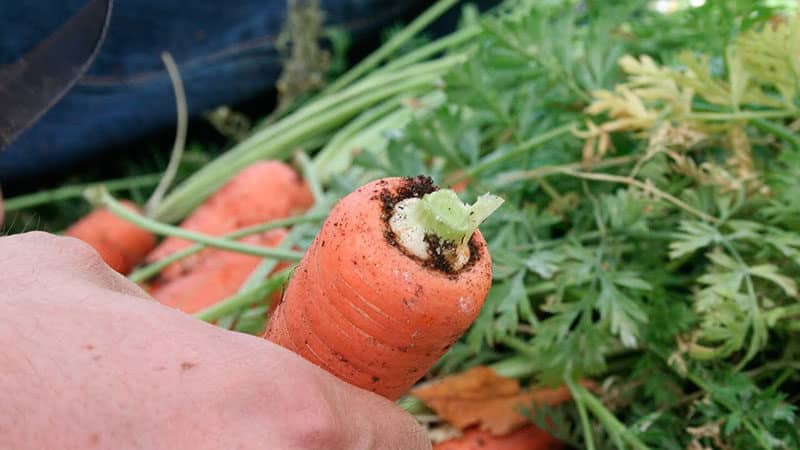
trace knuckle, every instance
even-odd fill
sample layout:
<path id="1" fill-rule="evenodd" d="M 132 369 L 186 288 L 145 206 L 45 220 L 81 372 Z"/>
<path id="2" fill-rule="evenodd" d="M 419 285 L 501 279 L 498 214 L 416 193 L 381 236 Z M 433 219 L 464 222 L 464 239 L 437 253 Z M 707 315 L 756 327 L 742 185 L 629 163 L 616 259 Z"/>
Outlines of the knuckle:
<path id="1" fill-rule="evenodd" d="M 300 394 L 295 398 L 297 407 L 293 410 L 297 418 L 293 422 L 303 424 L 296 436 L 299 448 L 310 450 L 340 448 L 347 448 L 347 431 L 341 422 L 343 413 L 333 404 L 327 391 L 317 383 L 306 383 L 304 389 L 300 389 Z"/>

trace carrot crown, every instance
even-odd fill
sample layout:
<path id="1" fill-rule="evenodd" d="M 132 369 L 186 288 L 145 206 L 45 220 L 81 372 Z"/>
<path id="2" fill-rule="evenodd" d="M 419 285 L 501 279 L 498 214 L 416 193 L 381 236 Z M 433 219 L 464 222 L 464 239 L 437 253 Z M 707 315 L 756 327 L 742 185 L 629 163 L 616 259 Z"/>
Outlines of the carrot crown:
<path id="1" fill-rule="evenodd" d="M 422 221 L 421 225 L 428 231 L 445 240 L 461 243 L 469 239 L 477 227 L 497 209 L 503 202 L 502 198 L 488 193 L 479 197 L 473 205 L 465 205 L 454 191 L 447 189 L 443 189 L 424 195 L 419 203 L 419 217 Z"/>
<path id="2" fill-rule="evenodd" d="M 473 205 L 465 205 L 453 190 L 443 189 L 426 194 L 421 198 L 409 198 L 396 203 L 389 224 L 398 242 L 406 252 L 425 261 L 432 261 L 435 266 L 442 268 L 449 272 L 459 271 L 470 260 L 469 239 L 479 225 L 504 202 L 500 197 L 489 194 L 481 195 Z"/>

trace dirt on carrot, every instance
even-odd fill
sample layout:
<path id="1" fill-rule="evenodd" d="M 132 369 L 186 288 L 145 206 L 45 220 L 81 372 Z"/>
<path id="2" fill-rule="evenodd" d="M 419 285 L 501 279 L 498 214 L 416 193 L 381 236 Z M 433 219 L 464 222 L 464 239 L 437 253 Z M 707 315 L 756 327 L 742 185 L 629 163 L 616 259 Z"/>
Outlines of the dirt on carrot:
<path id="1" fill-rule="evenodd" d="M 64 235 L 80 239 L 94 248 L 108 265 L 119 273 L 127 274 L 137 265 L 141 263 L 156 244 L 156 239 L 154 235 L 104 209 L 96 209 L 75 223 L 66 230 Z M 133 203 L 129 201 L 120 202 L 127 208 L 136 212 L 140 212 L 139 208 Z"/>
<path id="2" fill-rule="evenodd" d="M 408 256 L 387 235 L 387 206 L 393 201 L 411 196 L 421 196 L 436 189 L 429 179 L 386 178 L 369 183 L 343 198 L 333 209 L 293 275 L 281 303 L 270 320 L 266 338 L 299 354 L 347 382 L 394 400 L 409 390 L 468 328 L 478 315 L 491 284 L 491 261 L 486 244 L 478 230 L 474 232 L 474 263 L 453 275 L 431 268 Z"/>

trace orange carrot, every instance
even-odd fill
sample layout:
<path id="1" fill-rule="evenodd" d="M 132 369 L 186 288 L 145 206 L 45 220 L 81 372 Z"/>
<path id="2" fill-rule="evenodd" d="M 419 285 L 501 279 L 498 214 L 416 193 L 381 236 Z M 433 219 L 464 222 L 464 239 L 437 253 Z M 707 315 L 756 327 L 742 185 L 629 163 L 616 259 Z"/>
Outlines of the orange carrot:
<path id="1" fill-rule="evenodd" d="M 466 330 L 477 316 L 491 285 L 491 259 L 485 242 L 480 232 L 473 227 L 458 241 L 468 248 L 468 264 L 456 270 L 440 250 L 448 248 L 444 239 L 438 244 L 429 240 L 429 258 L 425 261 L 401 244 L 402 238 L 390 224 L 406 199 L 434 199 L 437 195 L 425 195 L 436 190 L 429 178 L 418 177 L 414 179 L 389 178 L 375 181 L 360 188 L 337 203 L 295 271 L 282 300 L 269 323 L 266 338 L 299 354 L 347 382 L 395 400 L 424 375 L 429 369 Z"/>
<path id="2" fill-rule="evenodd" d="M 160 279 L 150 288 L 150 294 L 161 303 L 189 314 L 193 314 L 217 303 L 221 300 L 236 293 L 240 287 L 260 262 L 261 257 L 221 250 L 211 250 L 204 259 L 196 264 L 191 271 L 167 281 Z M 249 236 L 241 240 L 246 243 L 270 247 L 275 247 L 286 237 L 287 232 L 281 228 L 261 234 Z M 279 264 L 274 270 L 281 270 L 287 264 Z M 277 298 L 273 297 L 273 305 L 279 297 L 279 293 Z"/>
<path id="3" fill-rule="evenodd" d="M 307 210 L 313 202 L 313 197 L 308 187 L 291 167 L 279 161 L 264 161 L 252 164 L 234 177 L 183 221 L 181 227 L 185 229 L 216 236 L 224 234 L 249 226 L 290 216 Z M 193 267 L 214 251 L 207 249 L 170 265 L 164 268 L 160 275 L 163 280 L 168 280 L 190 271 Z M 191 242 L 178 238 L 167 238 L 147 256 L 147 262 L 154 262 L 191 245 Z"/>
<path id="4" fill-rule="evenodd" d="M 551 436 L 543 430 L 531 424 L 521 428 L 509 434 L 501 436 L 496 436 L 488 432 L 473 428 L 466 430 L 461 437 L 447 440 L 433 446 L 433 450 L 555 450 L 564 448 L 564 444 Z"/>
<path id="5" fill-rule="evenodd" d="M 156 243 L 155 235 L 135 225 L 120 218 L 105 209 L 96 209 L 71 226 L 65 231 L 64 235 L 77 238 L 82 240 L 94 248 L 108 265 L 119 273 L 126 274 L 145 259 L 146 255 L 152 250 Z M 139 212 L 139 208 L 129 201 L 121 201 L 123 205 L 133 211 Z"/>

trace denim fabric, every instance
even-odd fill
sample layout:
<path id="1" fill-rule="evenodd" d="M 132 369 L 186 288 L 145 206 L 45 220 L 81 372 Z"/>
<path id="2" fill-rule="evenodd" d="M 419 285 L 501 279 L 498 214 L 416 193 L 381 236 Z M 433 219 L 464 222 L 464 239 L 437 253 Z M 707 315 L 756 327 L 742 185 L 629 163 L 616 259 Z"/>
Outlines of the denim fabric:
<path id="1" fill-rule="evenodd" d="M 64 172 L 73 164 L 110 152 L 133 139 L 172 125 L 176 117 L 172 88 L 160 57 L 161 51 L 169 51 L 178 64 L 186 91 L 190 115 L 195 116 L 216 106 L 244 101 L 272 87 L 281 69 L 274 43 L 285 18 L 286 0 L 240 0 L 228 2 L 201 0 L 186 2 L 163 0 L 116 0 L 106 41 L 87 75 L 36 124 L 0 153 L 0 184 L 9 184 L 50 173 Z M 12 63 L 43 39 L 83 5 L 86 0 L 28 0 L 16 2 L 5 0 L 0 8 L 0 65 Z M 320 0 L 328 25 L 344 26 L 355 39 L 377 39 L 377 31 L 430 1 Z"/>

